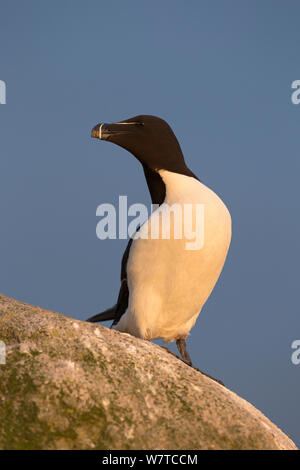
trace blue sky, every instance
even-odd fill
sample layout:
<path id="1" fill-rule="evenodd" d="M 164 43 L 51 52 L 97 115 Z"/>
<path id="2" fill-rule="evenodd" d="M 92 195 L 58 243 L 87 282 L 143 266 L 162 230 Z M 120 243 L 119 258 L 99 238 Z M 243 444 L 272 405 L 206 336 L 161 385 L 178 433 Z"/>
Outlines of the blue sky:
<path id="1" fill-rule="evenodd" d="M 117 203 L 119 195 L 128 195 L 129 203 L 151 203 L 138 161 L 119 147 L 90 139 L 90 130 L 97 122 L 121 120 L 139 114 L 154 114 L 168 120 L 178 138 L 188 165 L 197 176 L 220 195 L 230 209 L 233 221 L 233 237 L 229 255 L 219 282 L 201 313 L 188 341 L 189 350 L 196 366 L 223 380 L 227 386 L 259 408 L 300 445 L 299 377 L 300 367 L 291 363 L 291 341 L 300 339 L 299 316 L 299 137 L 300 107 L 291 103 L 291 83 L 300 78 L 299 55 L 299 2 L 293 1 L 151 1 L 31 1 L 26 2 L 2 0 L 0 22 L 0 77 L 7 85 L 7 105 L 0 105 L 0 229 L 0 293 L 81 319 L 114 304 L 119 287 L 119 267 L 126 240 L 99 241 L 96 236 L 96 207 L 103 202 Z"/>

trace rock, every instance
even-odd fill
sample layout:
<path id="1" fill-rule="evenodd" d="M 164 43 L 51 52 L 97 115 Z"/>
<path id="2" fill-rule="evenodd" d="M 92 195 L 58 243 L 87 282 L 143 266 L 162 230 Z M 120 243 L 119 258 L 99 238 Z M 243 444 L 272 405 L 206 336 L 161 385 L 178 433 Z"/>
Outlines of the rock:
<path id="1" fill-rule="evenodd" d="M 0 294 L 0 339 L 6 343 L 6 364 L 0 364 L 0 449 L 7 449 L 189 449 L 297 449 L 292 441 L 260 412 L 247 402 L 232 392 L 188 366 L 157 345 L 93 324 L 86 323 L 49 311 L 10 299 Z"/>

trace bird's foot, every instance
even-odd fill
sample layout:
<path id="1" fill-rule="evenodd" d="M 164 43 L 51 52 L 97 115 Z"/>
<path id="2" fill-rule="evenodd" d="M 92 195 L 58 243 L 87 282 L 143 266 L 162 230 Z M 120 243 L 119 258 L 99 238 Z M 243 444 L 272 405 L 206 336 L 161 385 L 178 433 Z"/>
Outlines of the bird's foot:
<path id="1" fill-rule="evenodd" d="M 187 364 L 195 370 L 200 372 L 202 374 L 216 382 L 223 386 L 225 386 L 223 382 L 222 381 L 215 378 L 199 369 L 195 367 L 191 364 Z"/>
<path id="2" fill-rule="evenodd" d="M 209 378 L 213 380 L 223 386 L 225 386 L 223 382 L 215 378 L 199 369 L 194 366 L 193 365 L 191 361 L 188 361 L 180 357 L 171 351 L 171 350 L 164 346 L 161 346 L 161 348 L 165 349 L 168 353 L 172 355 L 177 359 L 183 362 L 187 365 Z"/>

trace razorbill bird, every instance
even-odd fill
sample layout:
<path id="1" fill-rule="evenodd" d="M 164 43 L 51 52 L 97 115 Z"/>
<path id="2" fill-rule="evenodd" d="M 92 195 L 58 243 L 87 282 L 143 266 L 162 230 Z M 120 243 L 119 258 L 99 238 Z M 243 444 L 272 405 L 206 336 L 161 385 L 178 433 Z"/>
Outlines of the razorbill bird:
<path id="1" fill-rule="evenodd" d="M 166 342 L 175 341 L 182 358 L 187 364 L 193 365 L 186 349 L 186 339 L 202 308 L 212 291 L 222 270 L 231 240 L 231 218 L 228 210 L 220 198 L 210 189 L 202 183 L 186 165 L 180 146 L 171 128 L 163 119 L 148 115 L 140 115 L 120 122 L 97 124 L 92 130 L 91 137 L 115 143 L 133 154 L 142 165 L 152 201 L 158 207 L 140 229 L 140 236 L 134 239 L 130 239 L 122 259 L 121 272 L 121 286 L 116 305 L 109 309 L 88 319 L 91 322 L 113 320 L 112 328 L 147 340 L 161 338 Z M 183 236 L 177 239 L 174 234 L 167 238 L 163 238 L 160 224 L 158 231 L 158 238 L 151 237 L 151 226 L 174 205 L 180 209 L 189 204 L 193 218 L 197 212 L 196 206 L 203 207 L 203 245 L 198 249 L 187 249 L 187 239 Z M 170 225 L 174 224 L 175 210 L 174 217 L 169 219 Z"/>

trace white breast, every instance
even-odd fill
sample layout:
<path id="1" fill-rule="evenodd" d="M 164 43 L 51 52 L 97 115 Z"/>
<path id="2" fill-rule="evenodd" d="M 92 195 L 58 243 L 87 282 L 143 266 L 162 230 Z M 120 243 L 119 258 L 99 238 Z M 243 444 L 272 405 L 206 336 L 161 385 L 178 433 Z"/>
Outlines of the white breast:
<path id="1" fill-rule="evenodd" d="M 171 228 L 171 239 L 152 239 L 150 233 L 152 224 L 157 221 L 160 213 L 166 211 L 166 206 L 162 206 L 152 214 L 140 231 L 141 238 L 134 240 L 131 248 L 127 266 L 127 272 L 129 292 L 129 302 L 128 309 L 115 327 L 120 331 L 126 332 L 145 339 L 162 338 L 168 342 L 187 335 L 195 323 L 197 317 L 215 285 L 223 267 L 230 243 L 231 235 L 231 217 L 225 205 L 215 193 L 195 178 L 161 170 L 160 174 L 166 185 L 166 196 L 165 203 L 169 205 L 177 204 L 183 207 L 185 203 L 193 206 L 193 217 L 196 213 L 196 205 L 203 205 L 204 213 L 204 243 L 200 249 L 192 250 L 186 248 L 189 241 L 184 236 L 180 239 L 175 239 Z M 162 228 L 160 224 L 159 235 L 162 236 Z"/>

